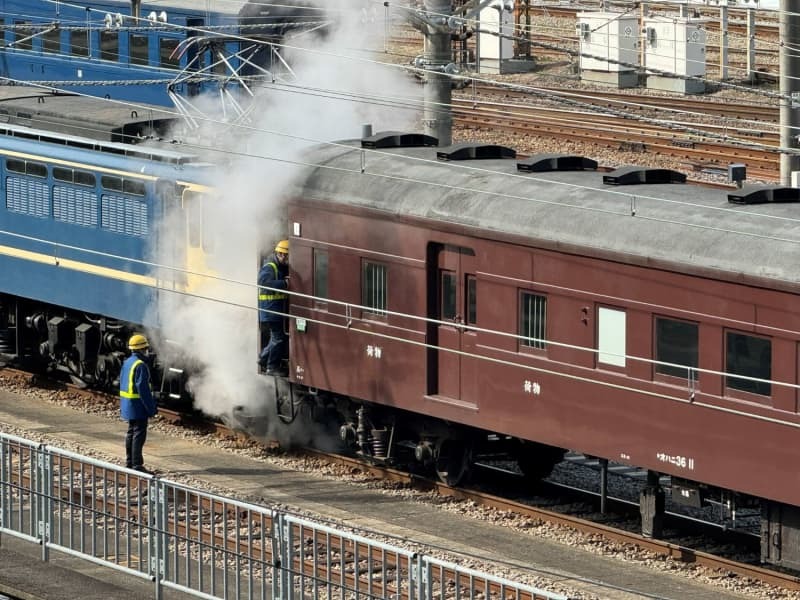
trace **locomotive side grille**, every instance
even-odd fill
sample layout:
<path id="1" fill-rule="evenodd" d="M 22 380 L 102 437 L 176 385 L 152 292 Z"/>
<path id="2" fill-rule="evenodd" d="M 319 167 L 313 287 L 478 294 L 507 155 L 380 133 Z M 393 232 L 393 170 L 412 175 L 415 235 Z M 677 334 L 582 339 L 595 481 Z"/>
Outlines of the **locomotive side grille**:
<path id="1" fill-rule="evenodd" d="M 118 196 L 103 194 L 101 202 L 101 226 L 106 229 L 120 233 L 137 236 L 146 236 L 149 232 L 149 227 L 146 203 L 136 200 Z"/>
<path id="2" fill-rule="evenodd" d="M 13 177 L 7 177 L 6 205 L 9 210 L 15 212 L 42 218 L 50 217 L 49 189 L 47 184 L 25 178 Z"/>
<path id="3" fill-rule="evenodd" d="M 97 197 L 94 190 L 86 190 L 76 189 L 60 186 L 55 186 L 53 192 L 53 206 L 54 218 L 59 221 L 96 228 L 98 221 L 97 210 L 98 206 Z"/>

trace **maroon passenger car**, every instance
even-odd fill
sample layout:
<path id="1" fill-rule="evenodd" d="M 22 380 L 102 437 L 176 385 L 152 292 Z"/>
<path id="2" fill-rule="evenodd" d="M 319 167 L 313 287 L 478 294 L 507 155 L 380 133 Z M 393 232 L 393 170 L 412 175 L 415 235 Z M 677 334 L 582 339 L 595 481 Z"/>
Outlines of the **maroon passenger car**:
<path id="1" fill-rule="evenodd" d="M 550 155 L 517 164 L 502 147 L 432 149 L 429 137 L 382 133 L 370 139 L 316 149 L 308 161 L 316 165 L 290 199 L 288 214 L 292 248 L 291 380 L 337 411 L 343 439 L 375 460 L 394 460 L 404 454 L 433 467 L 444 480 L 457 481 L 467 474 L 473 457 L 496 446 L 514 455 L 526 475 L 546 476 L 567 449 L 648 469 L 652 476 L 642 498 L 653 510 L 645 529 L 656 531 L 660 512 L 658 474 L 671 475 L 673 499 L 699 504 L 710 498 L 764 507 L 763 558 L 770 562 L 800 568 L 800 474 L 796 463 L 800 446 L 798 403 L 800 236 L 796 190 L 723 190 L 687 184 L 678 172 L 629 168 L 602 175 L 588 159 Z M 460 161 L 463 155 L 491 157 L 483 160 Z"/>

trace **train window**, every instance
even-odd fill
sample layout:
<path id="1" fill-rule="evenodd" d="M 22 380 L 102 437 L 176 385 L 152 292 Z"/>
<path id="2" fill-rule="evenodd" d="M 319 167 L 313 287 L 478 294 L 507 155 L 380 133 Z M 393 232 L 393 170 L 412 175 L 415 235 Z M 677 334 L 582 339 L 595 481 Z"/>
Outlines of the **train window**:
<path id="1" fill-rule="evenodd" d="M 118 177 L 103 175 L 105 176 L 101 176 L 101 184 L 103 188 L 108 190 L 121 192 L 123 188 L 122 183 L 122 179 Z"/>
<path id="2" fill-rule="evenodd" d="M 747 377 L 767 380 L 771 379 L 771 340 L 734 332 L 726 332 L 726 387 L 733 389 L 767 396 L 771 395 L 771 386 L 770 382 L 755 381 L 741 377 Z"/>
<path id="3" fill-rule="evenodd" d="M 313 252 L 314 274 L 314 285 L 313 294 L 318 299 L 328 299 L 328 251 L 314 248 Z"/>
<path id="4" fill-rule="evenodd" d="M 387 307 L 387 267 L 383 264 L 368 261 L 364 261 L 362 267 L 362 305 L 366 307 L 369 312 L 380 315 L 386 311 Z"/>
<path id="5" fill-rule="evenodd" d="M 33 29 L 29 26 L 32 24 L 28 21 L 14 21 L 14 47 L 20 49 L 29 50 L 33 48 L 33 39 L 32 41 Z"/>
<path id="6" fill-rule="evenodd" d="M 656 373 L 688 379 L 690 374 L 690 368 L 694 369 L 691 374 L 694 381 L 698 381 L 698 374 L 696 370 L 698 366 L 699 329 L 697 324 L 660 317 L 656 317 L 655 327 L 655 343 L 656 347 L 655 358 L 657 362 L 655 369 Z M 684 365 L 685 367 L 669 365 L 661 363 L 672 363 L 676 365 Z"/>
<path id="7" fill-rule="evenodd" d="M 13 159 L 8 159 L 6 162 L 6 170 L 10 172 L 25 174 L 25 161 Z"/>
<path id="8" fill-rule="evenodd" d="M 477 295 L 476 293 L 477 289 L 475 276 L 469 275 L 468 274 L 466 282 L 466 324 L 473 325 L 477 324 Z"/>
<path id="9" fill-rule="evenodd" d="M 70 53 L 74 56 L 89 56 L 89 43 L 88 30 L 82 29 L 70 31 Z"/>
<path id="10" fill-rule="evenodd" d="M 449 271 L 441 271 L 440 275 L 441 279 L 440 286 L 440 319 L 452 321 L 456 317 L 457 311 L 456 303 L 457 287 L 457 278 L 456 273 Z"/>
<path id="11" fill-rule="evenodd" d="M 118 32 L 112 31 L 100 31 L 100 59 L 104 60 L 115 61 L 119 60 L 119 36 Z"/>
<path id="12" fill-rule="evenodd" d="M 75 170 L 73 173 L 73 180 L 75 184 L 80 185 L 92 187 L 96 187 L 96 179 L 95 175 L 89 172 Z"/>
<path id="13" fill-rule="evenodd" d="M 163 38 L 159 39 L 160 65 L 163 68 L 175 68 L 179 66 L 180 59 L 179 59 L 177 51 L 179 40 L 174 38 Z"/>
<path id="14" fill-rule="evenodd" d="M 624 310 L 600 307 L 598 311 L 598 347 L 597 362 L 608 365 L 622 367 L 626 366 L 626 314 Z"/>
<path id="15" fill-rule="evenodd" d="M 149 62 L 149 38 L 145 35 L 132 34 L 130 37 L 130 63 L 137 65 L 147 65 Z"/>
<path id="16" fill-rule="evenodd" d="M 53 29 L 45 32 L 41 35 L 42 41 L 42 47 L 44 52 L 51 53 L 61 53 L 61 29 Z"/>
<path id="17" fill-rule="evenodd" d="M 144 196 L 146 192 L 145 184 L 141 181 L 128 179 L 123 179 L 123 189 L 124 193 L 132 195 Z"/>
<path id="18" fill-rule="evenodd" d="M 59 167 L 53 167 L 53 178 L 60 181 L 86 186 L 93 187 L 96 185 L 96 180 L 93 173 Z"/>
<path id="19" fill-rule="evenodd" d="M 545 296 L 526 292 L 522 292 L 520 299 L 520 341 L 521 345 L 537 349 L 546 349 L 546 308 L 547 300 Z"/>
<path id="20" fill-rule="evenodd" d="M 73 182 L 73 170 L 59 167 L 53 167 L 53 178 L 57 180 L 66 182 L 71 183 Z"/>
<path id="21" fill-rule="evenodd" d="M 44 164 L 27 161 L 25 168 L 25 173 L 28 175 L 38 177 L 47 177 L 47 168 Z"/>

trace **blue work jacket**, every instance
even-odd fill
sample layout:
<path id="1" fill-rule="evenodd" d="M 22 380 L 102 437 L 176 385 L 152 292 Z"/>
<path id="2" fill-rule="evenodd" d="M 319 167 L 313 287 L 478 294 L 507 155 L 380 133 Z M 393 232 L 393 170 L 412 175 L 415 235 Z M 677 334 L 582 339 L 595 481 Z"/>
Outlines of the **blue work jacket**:
<path id="1" fill-rule="evenodd" d="M 288 295 L 278 290 L 286 290 L 288 286 L 285 279 L 288 275 L 288 264 L 281 264 L 274 253 L 262 267 L 258 276 L 258 283 L 259 287 L 258 294 L 259 322 L 274 322 L 283 320 L 287 311 L 287 301 Z M 265 289 L 260 286 L 264 286 L 275 289 Z"/>
<path id="2" fill-rule="evenodd" d="M 149 366 L 143 356 L 137 352 L 133 352 L 123 363 L 120 375 L 120 401 L 121 419 L 128 421 L 146 419 L 155 415 L 157 411 L 156 402 L 150 386 L 150 371 Z"/>

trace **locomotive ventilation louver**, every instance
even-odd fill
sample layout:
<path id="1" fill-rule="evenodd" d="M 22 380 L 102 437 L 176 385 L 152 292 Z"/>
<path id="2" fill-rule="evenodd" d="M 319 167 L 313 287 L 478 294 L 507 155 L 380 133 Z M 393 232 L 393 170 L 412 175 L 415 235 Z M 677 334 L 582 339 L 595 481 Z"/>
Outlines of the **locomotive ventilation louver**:
<path id="1" fill-rule="evenodd" d="M 385 148 L 392 148 L 415 147 L 434 146 L 438 146 L 438 138 L 424 134 L 393 131 L 384 131 L 362 139 L 360 144 L 364 148 L 372 148 L 376 149 Z"/>
<path id="2" fill-rule="evenodd" d="M 517 171 L 528 172 L 571 171 L 592 170 L 596 170 L 598 166 L 597 161 L 582 156 L 563 154 L 538 154 L 517 162 Z"/>
<path id="3" fill-rule="evenodd" d="M 620 168 L 608 174 L 603 176 L 603 183 L 609 185 L 663 184 L 680 183 L 685 183 L 687 178 L 685 174 L 670 169 L 650 168 L 635 166 L 629 166 Z"/>
<path id="4" fill-rule="evenodd" d="M 495 159 L 516 158 L 516 150 L 503 146 L 487 144 L 473 143 L 459 143 L 442 149 L 437 152 L 437 159 L 444 161 L 453 161 L 474 160 Z"/>
<path id="5" fill-rule="evenodd" d="M 728 202 L 735 204 L 752 204 L 777 203 L 800 202 L 800 188 L 775 186 L 768 186 L 764 187 L 752 188 L 743 189 L 733 193 L 728 194 Z"/>

